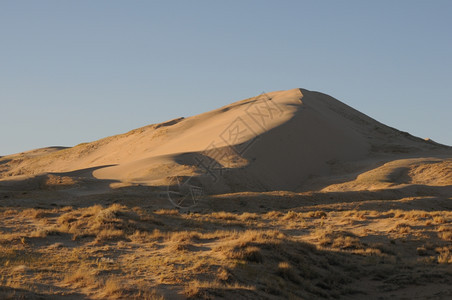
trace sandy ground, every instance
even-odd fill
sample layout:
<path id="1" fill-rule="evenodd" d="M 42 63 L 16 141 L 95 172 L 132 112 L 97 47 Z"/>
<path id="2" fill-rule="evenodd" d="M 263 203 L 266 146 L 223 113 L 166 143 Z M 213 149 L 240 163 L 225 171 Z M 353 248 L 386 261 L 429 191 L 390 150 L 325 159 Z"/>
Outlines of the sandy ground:
<path id="1" fill-rule="evenodd" d="M 451 148 L 418 138 L 384 125 L 324 94 L 298 89 L 259 95 L 198 116 L 177 119 L 137 129 L 127 133 L 70 148 L 54 147 L 30 151 L 0 158 L 0 298 L 47 299 L 182 299 L 189 298 L 288 299 L 338 298 L 346 299 L 450 299 L 452 295 L 452 153 Z"/>

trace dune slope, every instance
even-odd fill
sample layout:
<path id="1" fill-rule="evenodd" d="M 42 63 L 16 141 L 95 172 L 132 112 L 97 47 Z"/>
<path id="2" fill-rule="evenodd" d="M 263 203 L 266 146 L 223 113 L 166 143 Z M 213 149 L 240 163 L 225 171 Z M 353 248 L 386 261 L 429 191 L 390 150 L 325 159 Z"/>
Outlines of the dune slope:
<path id="1" fill-rule="evenodd" d="M 233 103 L 219 109 L 188 118 L 179 118 L 163 123 L 144 127 L 119 135 L 65 149 L 49 148 L 0 158 L 0 179 L 7 180 L 35 176 L 48 173 L 65 173 L 89 169 L 88 175 L 100 180 L 111 180 L 118 186 L 136 185 L 165 186 L 176 176 L 186 178 L 195 177 L 197 183 L 213 193 L 249 190 L 257 191 L 282 190 L 296 191 L 309 179 L 345 173 L 360 168 L 359 161 L 385 159 L 399 155 L 405 156 L 428 151 L 444 151 L 447 147 L 417 138 L 382 124 L 327 95 L 302 89 L 295 89 L 265 94 Z"/>

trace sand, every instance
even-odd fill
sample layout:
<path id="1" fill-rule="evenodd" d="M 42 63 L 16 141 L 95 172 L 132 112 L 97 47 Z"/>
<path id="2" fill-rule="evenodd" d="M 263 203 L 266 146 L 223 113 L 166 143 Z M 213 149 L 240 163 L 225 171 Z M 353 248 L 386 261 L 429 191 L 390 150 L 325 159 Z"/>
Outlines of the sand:
<path id="1" fill-rule="evenodd" d="M 352 165 L 359 161 L 384 159 L 389 155 L 417 153 L 428 151 L 440 151 L 447 148 L 415 137 L 384 125 L 357 111 L 335 99 L 323 94 L 300 89 L 273 92 L 237 102 L 213 111 L 187 118 L 180 118 L 160 124 L 143 127 L 127 133 L 66 149 L 50 148 L 4 157 L 0 177 L 11 180 L 18 176 L 34 176 L 46 173 L 65 173 L 92 168 L 91 177 L 101 180 L 112 180 L 118 186 L 136 185 L 165 186 L 175 176 L 192 176 L 211 193 L 280 190 L 299 191 L 307 179 L 341 173 L 337 165 Z"/>
<path id="2" fill-rule="evenodd" d="M 157 299 L 214 298 L 267 299 L 312 298 L 376 299 L 421 298 L 449 299 L 452 293 L 449 283 L 452 279 L 452 151 L 450 147 L 416 137 L 385 125 L 327 95 L 302 89 L 265 93 L 198 115 L 146 126 L 126 133 L 71 147 L 51 147 L 0 157 L 0 297 L 56 297 L 110 299 Z"/>

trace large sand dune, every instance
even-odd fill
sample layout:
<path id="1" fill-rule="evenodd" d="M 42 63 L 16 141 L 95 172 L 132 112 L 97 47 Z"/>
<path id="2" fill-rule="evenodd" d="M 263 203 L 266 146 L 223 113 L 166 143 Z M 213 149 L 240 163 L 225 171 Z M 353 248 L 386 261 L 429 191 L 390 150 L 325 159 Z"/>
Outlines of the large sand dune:
<path id="1" fill-rule="evenodd" d="M 350 174 L 382 161 L 399 157 L 414 156 L 427 152 L 440 153 L 448 148 L 429 141 L 425 141 L 382 124 L 327 95 L 300 89 L 264 94 L 228 105 L 219 109 L 188 118 L 182 118 L 133 130 L 127 133 L 66 149 L 58 148 L 47 148 L 4 157 L 0 166 L 0 179 L 9 180 L 51 173 L 67 173 L 85 169 L 90 170 L 88 175 L 100 180 L 112 180 L 112 187 L 132 185 L 166 186 L 176 176 L 191 179 L 211 193 L 252 190 L 257 191 L 280 190 L 299 191 L 310 179 L 328 176 Z"/>
<path id="2" fill-rule="evenodd" d="M 450 147 L 415 137 L 382 124 L 327 95 L 300 89 L 261 94 L 194 117 L 176 119 L 70 148 L 52 147 L 0 157 L 0 299 L 7 299 L 352 299 L 452 299 L 452 151 Z"/>

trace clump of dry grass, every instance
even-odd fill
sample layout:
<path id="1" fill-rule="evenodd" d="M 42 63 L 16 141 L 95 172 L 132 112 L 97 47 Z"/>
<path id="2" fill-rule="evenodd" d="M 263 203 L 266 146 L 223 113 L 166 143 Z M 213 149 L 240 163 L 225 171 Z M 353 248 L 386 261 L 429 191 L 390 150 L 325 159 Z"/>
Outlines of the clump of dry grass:
<path id="1" fill-rule="evenodd" d="M 430 213 L 429 215 L 426 211 L 416 210 L 410 210 L 412 211 L 407 211 L 404 217 L 405 220 L 408 220 L 417 221 L 422 219 L 426 219 L 430 217 Z"/>
<path id="2" fill-rule="evenodd" d="M 364 220 L 368 218 L 366 216 L 367 212 L 366 211 L 350 210 L 352 211 L 348 211 L 343 214 L 344 217 L 349 217 L 358 220 Z"/>
<path id="3" fill-rule="evenodd" d="M 217 276 L 218 280 L 222 281 L 223 282 L 227 282 L 231 280 L 231 275 L 229 271 L 225 268 L 224 267 L 220 267 L 217 272 Z"/>
<path id="4" fill-rule="evenodd" d="M 242 213 L 239 217 L 238 215 L 238 219 L 242 221 L 246 221 L 257 220 L 259 217 L 259 215 L 255 213 L 254 213 L 244 212 L 246 213 Z"/>
<path id="5" fill-rule="evenodd" d="M 441 225 L 443 226 L 438 226 L 436 231 L 439 232 L 452 231 L 452 227 Z"/>
<path id="6" fill-rule="evenodd" d="M 383 214 L 389 217 L 396 218 L 401 218 L 405 217 L 405 211 L 398 209 L 393 209 L 389 210 L 386 214 Z"/>
<path id="7" fill-rule="evenodd" d="M 282 277 L 282 278 L 287 279 L 297 284 L 301 282 L 301 278 L 300 277 L 292 266 L 287 262 L 280 262 L 278 265 L 277 270 L 277 274 Z"/>
<path id="8" fill-rule="evenodd" d="M 261 263 L 263 262 L 263 256 L 260 248 L 253 246 L 241 246 L 237 245 L 237 246 L 229 248 L 230 249 L 223 249 L 222 254 L 228 258 L 232 259 L 243 260 L 250 262 Z"/>
<path id="9" fill-rule="evenodd" d="M 391 209 L 393 210 L 390 210 L 385 214 L 384 215 L 395 218 L 401 218 L 405 220 L 414 221 L 431 218 L 433 213 L 421 210 L 405 210 L 395 209 L 397 210 Z"/>
<path id="10" fill-rule="evenodd" d="M 50 173 L 41 185 L 41 188 L 49 188 L 53 189 L 58 188 L 63 188 L 69 186 L 71 186 L 77 184 L 77 181 L 73 178 L 66 176 L 59 176 L 51 174 Z"/>
<path id="11" fill-rule="evenodd" d="M 264 259 L 263 257 L 262 250 L 259 246 L 263 244 L 277 244 L 281 242 L 281 239 L 285 239 L 285 235 L 280 232 L 274 231 L 254 231 L 250 230 L 244 232 L 234 233 L 231 239 L 223 242 L 223 244 L 217 247 L 214 251 L 220 252 L 225 258 L 230 259 L 239 260 L 258 263 L 262 263 Z"/>
<path id="12" fill-rule="evenodd" d="M 110 299 L 115 299 L 120 298 L 123 296 L 124 292 L 124 288 L 119 279 L 114 277 L 112 278 L 107 278 L 102 285 L 102 291 L 100 295 L 99 296 Z"/>
<path id="13" fill-rule="evenodd" d="M 179 211 L 175 209 L 158 209 L 160 210 L 156 210 L 154 213 L 158 215 L 168 215 L 173 216 L 180 215 Z"/>
<path id="14" fill-rule="evenodd" d="M 425 246 L 423 245 L 424 246 L 417 247 L 417 249 L 416 250 L 418 255 L 420 256 L 424 256 L 428 255 L 428 252 Z"/>
<path id="15" fill-rule="evenodd" d="M 20 233 L 0 233 L 0 244 L 9 244 L 14 243 L 21 240 L 23 237 Z"/>
<path id="16" fill-rule="evenodd" d="M 435 216 L 433 219 L 433 221 L 437 224 L 442 224 L 446 223 L 446 218 L 442 216 Z"/>
<path id="17" fill-rule="evenodd" d="M 407 234 L 411 232 L 411 226 L 408 224 L 404 222 L 400 222 L 402 223 L 398 223 L 390 230 L 388 231 L 391 232 L 401 234 Z"/>
<path id="18" fill-rule="evenodd" d="M 110 228 L 104 228 L 106 229 L 102 229 L 96 233 L 96 242 L 99 243 L 104 241 L 115 240 L 121 239 L 125 237 L 125 234 L 123 230 Z"/>
<path id="19" fill-rule="evenodd" d="M 293 211 L 289 211 L 280 219 L 285 220 L 299 220 L 303 219 L 303 215 L 302 213 L 298 213 Z"/>
<path id="20" fill-rule="evenodd" d="M 186 285 L 184 291 L 184 295 L 189 299 L 210 299 L 219 297 L 223 297 L 228 290 L 232 291 L 234 290 L 249 291 L 251 292 L 255 290 L 255 288 L 251 286 L 247 286 L 242 284 L 236 283 L 232 284 L 224 283 L 220 281 L 207 281 L 193 280 Z"/>
<path id="21" fill-rule="evenodd" d="M 269 211 L 271 212 L 267 212 L 264 216 L 266 219 L 270 219 L 273 220 L 281 218 L 284 214 L 282 212 L 278 211 Z"/>
<path id="22" fill-rule="evenodd" d="M 452 264 L 452 247 L 450 246 L 448 247 L 439 247 L 435 249 L 438 253 L 439 254 L 437 259 L 438 263 L 445 264 Z"/>
<path id="23" fill-rule="evenodd" d="M 3 216 L 10 216 L 17 215 L 19 214 L 19 210 L 17 209 L 8 208 L 8 209 L 3 210 L 2 212 Z"/>
<path id="24" fill-rule="evenodd" d="M 210 214 L 211 217 L 216 219 L 229 220 L 237 220 L 238 218 L 238 216 L 237 215 L 233 213 L 227 212 L 221 211 L 223 212 L 214 212 Z"/>
<path id="25" fill-rule="evenodd" d="M 51 212 L 47 211 L 43 209 L 37 209 L 34 208 L 30 209 L 26 209 L 21 212 L 21 216 L 26 217 L 28 217 L 34 219 L 42 219 L 47 217 L 51 215 Z"/>
<path id="26" fill-rule="evenodd" d="M 155 229 L 151 232 L 147 231 L 136 230 L 132 235 L 128 236 L 129 239 L 134 242 L 139 243 L 154 243 L 154 242 L 162 240 L 167 235 L 157 229 Z"/>
<path id="27" fill-rule="evenodd" d="M 94 272 L 90 269 L 85 266 L 81 266 L 74 272 L 67 274 L 63 280 L 63 283 L 71 286 L 77 288 L 82 288 L 90 286 L 90 287 L 95 288 L 99 287 L 99 282 L 98 282 Z"/>
<path id="28" fill-rule="evenodd" d="M 124 285 L 124 283 L 116 276 L 101 276 L 99 270 L 92 269 L 85 265 L 81 266 L 75 271 L 65 276 L 62 282 L 63 284 L 72 288 L 85 288 L 96 291 L 94 298 L 107 299 L 163 299 L 163 297 L 153 290 L 143 286 L 137 286 L 137 288 L 130 288 Z"/>
<path id="29" fill-rule="evenodd" d="M 185 251 L 189 250 L 192 245 L 200 238 L 200 234 L 196 232 L 185 231 L 182 231 L 173 233 L 167 235 L 167 238 L 169 246 L 172 250 L 179 251 Z"/>
<path id="30" fill-rule="evenodd" d="M 350 232 L 344 231 L 340 231 L 328 230 L 318 229 L 314 234 L 317 238 L 320 245 L 324 247 L 334 248 L 343 250 L 362 249 L 364 248 L 360 241 L 360 239 Z"/>
<path id="31" fill-rule="evenodd" d="M 316 210 L 314 211 L 308 212 L 307 215 L 308 217 L 313 218 L 321 218 L 323 219 L 327 217 L 327 213 L 323 211 Z"/>
<path id="32" fill-rule="evenodd" d="M 83 208 L 61 215 L 57 220 L 62 232 L 73 234 L 73 239 L 84 237 L 95 237 L 97 242 L 122 239 L 138 230 L 151 230 L 156 222 L 149 222 L 148 216 L 142 220 L 136 212 L 124 206 L 118 204 L 114 204 L 109 207 L 105 208 L 99 205 L 92 206 L 87 208 Z"/>
<path id="33" fill-rule="evenodd" d="M 442 227 L 440 232 L 440 229 L 438 233 L 439 238 L 440 238 L 445 241 L 452 242 L 452 228 L 449 227 L 449 228 Z"/>

